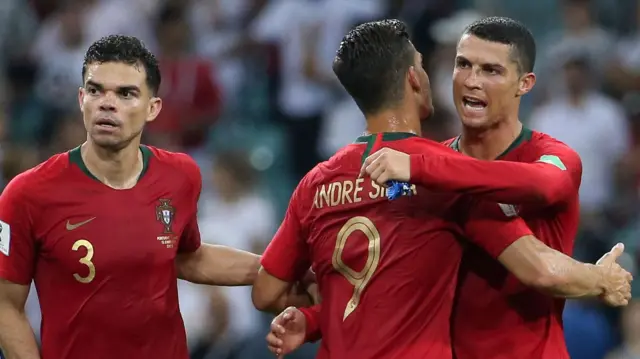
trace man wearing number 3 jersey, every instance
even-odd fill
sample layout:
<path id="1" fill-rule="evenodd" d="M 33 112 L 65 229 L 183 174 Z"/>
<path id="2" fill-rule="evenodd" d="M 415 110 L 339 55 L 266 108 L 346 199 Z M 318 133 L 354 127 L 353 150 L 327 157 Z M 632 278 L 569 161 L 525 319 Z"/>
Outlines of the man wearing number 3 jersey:
<path id="1" fill-rule="evenodd" d="M 259 256 L 227 247 L 201 244 L 197 221 L 197 203 L 201 187 L 201 176 L 195 162 L 185 154 L 173 153 L 140 144 L 141 133 L 146 123 L 154 120 L 162 105 L 157 95 L 161 80 L 156 59 L 137 38 L 124 36 L 108 36 L 92 44 L 86 53 L 82 70 L 83 83 L 78 96 L 88 140 L 76 149 L 55 156 L 12 180 L 0 197 L 0 346 L 8 358 L 25 359 L 88 359 L 125 358 L 188 359 L 185 330 L 178 306 L 177 278 L 210 285 L 251 285 L 259 269 Z M 24 311 L 24 306 L 32 279 L 36 285 L 42 313 L 41 356 Z"/>
<path id="2" fill-rule="evenodd" d="M 561 296 L 583 296 L 614 295 L 623 300 L 629 295 L 628 274 L 619 268 L 599 267 L 577 262 L 539 242 L 520 218 L 506 216 L 497 204 L 445 193 L 434 192 L 420 186 L 412 188 L 413 196 L 388 201 L 385 188 L 368 179 L 358 177 L 362 162 L 376 148 L 383 146 L 409 153 L 422 153 L 427 145 L 435 153 L 454 153 L 438 143 L 420 138 L 420 120 L 429 116 L 432 111 L 428 76 L 422 67 L 422 57 L 411 44 L 404 25 L 395 19 L 360 25 L 347 34 L 340 45 L 333 67 L 338 78 L 367 117 L 367 134 L 361 137 L 309 172 L 294 191 L 284 220 L 262 258 L 262 268 L 254 285 L 253 299 L 257 309 L 268 310 L 311 265 L 316 273 L 323 306 L 318 316 L 306 308 L 307 331 L 312 332 L 319 328 L 323 338 L 318 358 L 420 358 L 447 359 L 452 357 L 449 325 L 458 271 L 462 255 L 462 238 L 466 237 L 499 261 L 525 283 Z M 299 343 L 281 343 L 275 354 L 285 355 Z"/>

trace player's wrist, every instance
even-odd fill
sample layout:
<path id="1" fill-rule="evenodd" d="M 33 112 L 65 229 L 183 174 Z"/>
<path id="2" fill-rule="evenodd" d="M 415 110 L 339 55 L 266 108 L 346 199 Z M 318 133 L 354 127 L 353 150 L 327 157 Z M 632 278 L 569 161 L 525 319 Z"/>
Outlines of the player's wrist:
<path id="1" fill-rule="evenodd" d="M 591 264 L 586 264 L 592 270 L 596 272 L 596 277 L 595 275 L 596 280 L 592 289 L 590 296 L 602 296 L 606 294 L 608 289 L 607 287 L 608 279 L 607 281 L 608 273 L 608 268 L 603 266 Z"/>
<path id="2" fill-rule="evenodd" d="M 305 342 L 314 342 L 320 339 L 321 337 L 319 325 L 315 317 L 313 309 L 309 308 L 298 308 L 304 316 L 305 320 Z"/>

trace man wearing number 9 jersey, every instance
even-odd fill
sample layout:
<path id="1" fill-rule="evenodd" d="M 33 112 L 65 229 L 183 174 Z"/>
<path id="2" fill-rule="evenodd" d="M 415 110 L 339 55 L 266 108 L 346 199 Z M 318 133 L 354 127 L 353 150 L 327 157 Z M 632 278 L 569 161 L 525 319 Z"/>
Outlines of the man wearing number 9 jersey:
<path id="1" fill-rule="evenodd" d="M 422 66 L 422 57 L 412 45 L 403 24 L 395 19 L 359 25 L 342 40 L 334 65 L 334 72 L 367 117 L 367 135 L 361 137 L 309 172 L 294 191 L 284 220 L 262 258 L 262 268 L 254 285 L 253 299 L 257 309 L 268 310 L 311 265 L 316 273 L 322 299 L 322 308 L 317 321 L 311 312 L 307 317 L 307 329 L 313 332 L 312 320 L 320 329 L 324 338 L 317 358 L 423 358 L 446 359 L 452 357 L 449 324 L 462 250 L 461 240 L 464 236 L 498 259 L 522 281 L 560 295 L 600 295 L 626 280 L 626 274 L 620 269 L 600 268 L 580 263 L 545 246 L 533 237 L 530 230 L 520 218 L 505 216 L 497 203 L 478 201 L 452 194 L 432 192 L 423 187 L 412 187 L 413 196 L 388 201 L 385 188 L 368 179 L 358 177 L 362 161 L 374 150 L 382 145 L 408 153 L 422 153 L 427 145 L 436 153 L 454 153 L 440 144 L 419 137 L 421 119 L 428 117 L 432 110 L 428 77 Z M 551 265 L 561 269 L 562 281 L 549 281 Z M 628 295 L 628 286 L 616 295 Z M 286 349 L 276 354 L 286 354 Z"/>

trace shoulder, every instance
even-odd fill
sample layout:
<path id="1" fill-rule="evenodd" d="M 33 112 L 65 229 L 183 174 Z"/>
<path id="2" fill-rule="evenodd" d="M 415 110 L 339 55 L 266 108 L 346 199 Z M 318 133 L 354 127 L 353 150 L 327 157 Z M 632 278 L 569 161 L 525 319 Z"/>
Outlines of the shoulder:
<path id="1" fill-rule="evenodd" d="M 188 197 L 192 199 L 196 204 L 200 196 L 202 189 L 202 177 L 200 169 L 198 165 L 192 157 L 184 153 L 172 152 L 164 150 L 151 146 L 145 146 L 151 151 L 152 155 L 156 161 L 161 164 L 162 171 L 166 171 L 174 174 L 182 174 L 181 183 L 181 187 L 188 193 Z"/>
<path id="2" fill-rule="evenodd" d="M 70 165 L 69 157 L 67 152 L 54 155 L 45 161 L 36 166 L 21 173 L 11 180 L 5 189 L 5 191 L 19 191 L 26 195 L 28 193 L 34 193 L 34 190 L 46 184 L 52 184 L 52 182 L 64 174 L 69 169 Z"/>
<path id="3" fill-rule="evenodd" d="M 578 156 L 578 153 L 565 143 L 545 133 L 536 131 L 532 131 L 531 138 L 528 145 L 540 151 L 551 150 L 562 152 L 571 155 Z"/>
<path id="4" fill-rule="evenodd" d="M 526 147 L 535 154 L 537 161 L 548 162 L 552 163 L 558 158 L 560 159 L 562 164 L 575 166 L 581 167 L 582 165 L 581 158 L 577 152 L 565 143 L 551 136 L 541 132 L 536 131 L 532 131 L 532 136 Z"/>
<path id="5" fill-rule="evenodd" d="M 187 175 L 192 180 L 201 181 L 201 174 L 199 166 L 192 157 L 184 153 L 167 151 L 151 146 L 146 146 L 151 152 L 155 158 L 157 160 L 164 165 Z"/>
<path id="6" fill-rule="evenodd" d="M 6 186 L 2 192 L 1 196 L 3 205 L 7 205 L 16 210 L 18 209 L 31 211 L 37 208 L 44 208 L 44 203 L 49 196 L 42 194 L 50 194 L 55 193 L 61 183 L 66 183 L 65 178 L 63 176 L 68 170 L 70 166 L 69 158 L 67 152 L 55 155 L 38 165 L 21 173 L 13 178 Z"/>

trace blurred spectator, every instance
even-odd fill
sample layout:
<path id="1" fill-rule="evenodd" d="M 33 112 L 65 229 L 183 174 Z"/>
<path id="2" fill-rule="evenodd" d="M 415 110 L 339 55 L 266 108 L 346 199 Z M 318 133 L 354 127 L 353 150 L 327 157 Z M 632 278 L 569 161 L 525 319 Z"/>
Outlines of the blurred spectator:
<path id="1" fill-rule="evenodd" d="M 5 66 L 7 62 L 19 59 L 23 59 L 28 55 L 29 45 L 36 33 L 38 26 L 37 19 L 35 13 L 26 1 L 22 0 L 3 0 L 0 4 L 0 66 Z"/>
<path id="2" fill-rule="evenodd" d="M 606 357 L 606 359 L 640 359 L 640 302 L 636 300 L 631 302 L 628 307 L 623 309 L 621 331 L 622 329 L 623 342 L 621 346 Z"/>
<path id="3" fill-rule="evenodd" d="M 54 112 L 64 112 L 76 109 L 78 105 L 77 98 L 77 91 L 81 82 L 81 71 L 86 45 L 83 29 L 83 0 L 65 0 L 58 11 L 45 21 L 39 32 L 32 49 L 31 55 L 38 67 L 38 72 L 36 83 L 37 96 Z"/>
<path id="4" fill-rule="evenodd" d="M 578 152 L 582 160 L 583 168 L 582 182 L 580 192 L 581 205 L 586 215 L 600 212 L 614 194 L 613 167 L 616 162 L 629 148 L 629 140 L 628 125 L 622 109 L 619 104 L 603 95 L 594 87 L 592 73 L 588 58 L 577 53 L 563 64 L 564 86 L 568 89 L 567 95 L 556 97 L 533 113 L 530 125 L 533 129 L 546 133 L 562 141 Z"/>
<path id="5" fill-rule="evenodd" d="M 236 248 L 257 253 L 262 253 L 274 232 L 274 215 L 272 205 L 263 197 L 257 194 L 257 182 L 256 174 L 244 153 L 230 152 L 222 152 L 217 155 L 213 163 L 212 180 L 213 193 L 204 191 L 200 203 L 200 230 L 203 242 L 226 245 Z M 209 350 L 224 358 L 221 353 L 235 353 L 240 356 L 249 340 L 262 335 L 261 315 L 253 306 L 251 298 L 251 287 L 229 287 L 220 289 L 226 300 L 225 310 L 220 310 L 213 322 L 226 318 L 228 325 L 222 335 L 223 342 L 208 342 Z M 202 305 L 182 307 L 185 318 L 193 318 L 196 326 L 201 322 Z M 181 296 L 185 301 L 188 292 L 191 297 L 201 295 L 193 291 L 181 292 Z M 185 282 L 182 287 L 195 286 Z M 206 341 L 207 335 L 200 335 L 201 339 Z M 249 354 L 240 358 L 254 358 Z M 202 289 L 203 294 L 208 289 Z"/>
<path id="6" fill-rule="evenodd" d="M 49 116 L 48 109 L 44 101 L 36 93 L 34 85 L 37 70 L 35 65 L 27 61 L 15 61 L 10 63 L 6 70 L 7 74 L 7 90 L 6 103 L 7 129 L 9 137 L 13 143 L 24 145 L 31 144 L 36 142 L 42 145 L 48 143 L 51 132 L 51 126 L 55 125 Z"/>
<path id="7" fill-rule="evenodd" d="M 157 39 L 154 33 L 152 24 L 155 16 L 159 8 L 166 0 L 80 0 L 84 9 L 83 20 L 83 24 L 86 40 L 86 46 L 104 36 L 112 34 L 121 34 L 135 36 L 142 40 L 152 51 L 157 51 Z"/>
<path id="8" fill-rule="evenodd" d="M 600 26 L 592 14 L 592 0 L 562 0 L 563 29 L 559 32 L 552 33 L 546 41 L 541 41 L 538 72 L 540 74 L 538 88 L 543 93 L 537 92 L 544 96 L 554 96 L 563 92 L 567 91 L 566 87 L 554 74 L 561 70 L 560 66 L 577 51 L 585 54 L 587 60 L 591 65 L 589 76 L 594 86 L 600 86 L 603 79 L 604 70 L 611 60 L 615 50 L 614 46 L 615 42 L 611 34 Z"/>
<path id="9" fill-rule="evenodd" d="M 430 31 L 432 37 L 436 43 L 436 47 L 430 62 L 425 64 L 427 67 L 431 83 L 434 103 L 434 108 L 439 112 L 444 110 L 456 114 L 456 108 L 453 99 L 453 86 L 452 75 L 454 68 L 457 44 L 460 37 L 467 26 L 477 20 L 481 19 L 483 16 L 479 13 L 472 10 L 463 10 L 454 13 L 449 17 L 438 20 L 431 26 Z M 460 129 L 459 121 L 456 120 L 453 124 L 454 129 Z"/>
<path id="10" fill-rule="evenodd" d="M 159 49 L 158 56 L 162 73 L 162 82 L 159 95 L 163 100 L 163 110 L 155 121 L 148 125 L 148 134 L 150 139 L 161 136 L 165 145 L 176 145 L 188 150 L 197 148 L 203 145 L 210 127 L 214 123 L 221 111 L 221 99 L 218 85 L 213 78 L 212 63 L 194 53 L 193 49 L 194 43 L 190 25 L 187 20 L 185 4 L 168 3 L 161 11 L 156 22 L 156 30 L 159 41 Z"/>

